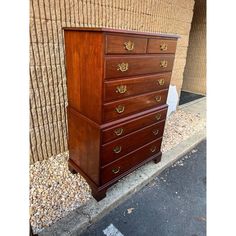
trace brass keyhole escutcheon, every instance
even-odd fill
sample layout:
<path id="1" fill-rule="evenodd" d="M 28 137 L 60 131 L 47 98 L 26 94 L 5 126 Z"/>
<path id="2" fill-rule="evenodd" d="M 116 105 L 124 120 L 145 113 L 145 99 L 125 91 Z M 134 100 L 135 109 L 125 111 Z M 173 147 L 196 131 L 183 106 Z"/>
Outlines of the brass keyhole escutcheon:
<path id="1" fill-rule="evenodd" d="M 128 70 L 128 63 L 125 63 L 123 62 L 119 64 L 118 63 L 117 68 L 118 72 L 120 70 L 122 72 L 124 72 Z"/>
<path id="2" fill-rule="evenodd" d="M 160 120 L 161 118 L 161 114 L 158 114 L 154 117 L 156 117 L 156 120 Z"/>
<path id="3" fill-rule="evenodd" d="M 131 51 L 134 49 L 134 42 L 130 41 L 126 42 L 124 44 L 126 50 Z"/>
<path id="4" fill-rule="evenodd" d="M 161 100 L 161 96 L 156 96 L 158 97 L 155 97 L 156 102 L 160 102 Z"/>
<path id="5" fill-rule="evenodd" d="M 113 151 L 117 154 L 121 152 L 122 148 L 121 146 L 117 146 L 113 148 Z"/>
<path id="6" fill-rule="evenodd" d="M 160 63 L 160 67 L 162 68 L 166 68 L 168 65 L 168 61 L 166 60 L 161 60 Z"/>
<path id="7" fill-rule="evenodd" d="M 159 131 L 160 130 L 154 130 L 152 131 L 155 136 L 158 135 Z"/>
<path id="8" fill-rule="evenodd" d="M 150 148 L 150 150 L 152 153 L 156 151 L 156 146 L 154 146 Z"/>
<path id="9" fill-rule="evenodd" d="M 160 50 L 162 51 L 166 51 L 168 49 L 168 45 L 164 43 L 160 44 Z"/>
<path id="10" fill-rule="evenodd" d="M 118 93 L 122 94 L 126 92 L 127 92 L 127 86 L 125 85 L 120 85 L 116 87 L 116 93 Z"/>
<path id="11" fill-rule="evenodd" d="M 118 114 L 119 112 L 119 114 L 124 112 L 125 108 L 125 106 L 121 105 L 120 105 L 115 108 L 115 109 Z"/>
<path id="12" fill-rule="evenodd" d="M 163 79 L 159 79 L 158 82 L 158 84 L 162 86 L 163 84 L 164 86 L 165 80 Z"/>
<path id="13" fill-rule="evenodd" d="M 119 128 L 114 131 L 114 132 L 116 135 L 117 136 L 123 135 L 122 134 L 124 130 L 123 128 Z"/>
<path id="14" fill-rule="evenodd" d="M 113 167 L 112 172 L 115 174 L 119 173 L 120 169 L 120 167 L 116 167 L 118 168 L 114 168 Z"/>

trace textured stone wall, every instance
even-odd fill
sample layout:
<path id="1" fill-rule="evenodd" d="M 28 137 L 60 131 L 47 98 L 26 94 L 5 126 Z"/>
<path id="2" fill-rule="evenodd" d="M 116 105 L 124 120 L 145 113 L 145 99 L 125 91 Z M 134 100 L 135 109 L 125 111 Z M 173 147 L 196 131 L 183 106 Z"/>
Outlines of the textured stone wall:
<path id="1" fill-rule="evenodd" d="M 197 0 L 194 9 L 194 14 L 193 18 L 189 41 L 189 46 L 187 56 L 187 61 L 184 73 L 183 85 L 182 90 L 192 92 L 200 94 L 206 94 L 206 0 Z"/>
<path id="2" fill-rule="evenodd" d="M 194 4 L 194 0 L 96 0 L 31 0 L 30 3 L 30 157 L 31 163 L 49 158 L 51 156 L 67 150 L 67 127 L 66 108 L 67 104 L 66 81 L 64 54 L 64 43 L 62 27 L 109 27 L 119 29 L 123 29 L 152 32 L 156 32 L 177 34 L 181 36 L 177 46 L 176 58 L 171 83 L 177 86 L 179 92 L 181 88 L 183 75 L 185 64 Z"/>

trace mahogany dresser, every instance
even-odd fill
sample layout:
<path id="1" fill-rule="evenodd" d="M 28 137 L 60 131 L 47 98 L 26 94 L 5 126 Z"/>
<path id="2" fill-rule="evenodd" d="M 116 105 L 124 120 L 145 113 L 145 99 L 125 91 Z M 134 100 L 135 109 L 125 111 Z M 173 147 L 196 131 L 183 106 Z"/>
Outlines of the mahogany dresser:
<path id="1" fill-rule="evenodd" d="M 105 198 L 107 188 L 135 169 L 152 160 L 156 163 L 161 160 L 161 145 L 167 111 L 166 103 L 178 36 L 118 30 L 103 28 L 64 28 L 65 41 L 68 102 L 68 132 L 69 158 L 69 167 L 72 172 L 78 172 L 83 175 L 91 187 L 93 196 L 98 200 Z"/>

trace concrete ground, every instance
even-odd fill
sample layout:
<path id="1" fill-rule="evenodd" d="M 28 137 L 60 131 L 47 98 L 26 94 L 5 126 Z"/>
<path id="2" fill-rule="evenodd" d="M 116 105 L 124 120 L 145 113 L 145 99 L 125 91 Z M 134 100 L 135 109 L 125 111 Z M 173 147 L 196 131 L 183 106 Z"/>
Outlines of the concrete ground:
<path id="1" fill-rule="evenodd" d="M 65 217 L 45 229 L 39 233 L 39 236 L 72 236 L 79 235 L 85 231 L 89 226 L 94 224 L 97 222 L 109 212 L 131 197 L 137 192 L 152 181 L 158 175 L 177 161 L 190 150 L 191 150 L 203 140 L 206 138 L 206 132 L 204 128 L 202 130 L 177 145 L 163 154 L 162 161 L 155 165 L 153 162 L 148 163 L 124 178 L 108 190 L 107 197 L 97 203 L 93 198 L 84 206 L 71 212 Z M 200 117 L 205 118 L 206 116 L 206 99 L 205 97 L 180 106 L 179 109 L 199 114 Z M 170 210 L 174 213 L 178 213 L 180 218 L 184 216 L 174 208 Z M 180 221 L 176 221 L 176 227 L 181 229 Z M 189 236 L 203 235 L 194 233 Z M 148 208 L 151 213 L 153 208 Z M 176 175 L 176 181 L 180 179 Z M 200 223 L 202 218 L 198 218 Z M 194 190 L 189 189 L 190 193 Z M 102 235 L 101 232 L 96 235 Z M 148 204 L 147 200 L 144 204 Z M 147 210 L 145 214 L 148 214 Z M 201 217 L 200 215 L 195 217 Z"/>
<path id="2" fill-rule="evenodd" d="M 204 97 L 199 99 L 198 99 L 194 101 L 181 105 L 180 108 L 185 111 L 192 112 L 190 113 L 195 113 L 199 114 L 202 118 L 206 119 L 206 98 Z"/>
<path id="3" fill-rule="evenodd" d="M 77 235 L 86 236 L 108 235 L 115 236 L 143 236 L 147 235 L 168 236 L 202 236 L 206 235 L 206 141 L 202 141 L 201 143 L 176 163 L 164 171 L 151 182 L 137 193 L 113 210 L 101 220 L 93 225 L 86 232 Z"/>

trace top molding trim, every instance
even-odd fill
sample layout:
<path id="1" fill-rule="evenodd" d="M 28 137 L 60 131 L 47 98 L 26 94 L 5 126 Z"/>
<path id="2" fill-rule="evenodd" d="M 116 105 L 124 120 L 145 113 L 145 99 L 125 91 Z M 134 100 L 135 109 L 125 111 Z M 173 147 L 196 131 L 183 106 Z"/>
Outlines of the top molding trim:
<path id="1" fill-rule="evenodd" d="M 177 39 L 181 37 L 180 36 L 173 34 L 156 33 L 152 32 L 141 32 L 133 30 L 124 30 L 111 28 L 107 28 L 97 27 L 99 28 L 93 27 L 63 27 L 63 30 L 68 31 L 84 31 L 101 32 L 116 33 L 127 34 L 144 35 L 151 36 L 164 37 L 173 38 Z"/>

